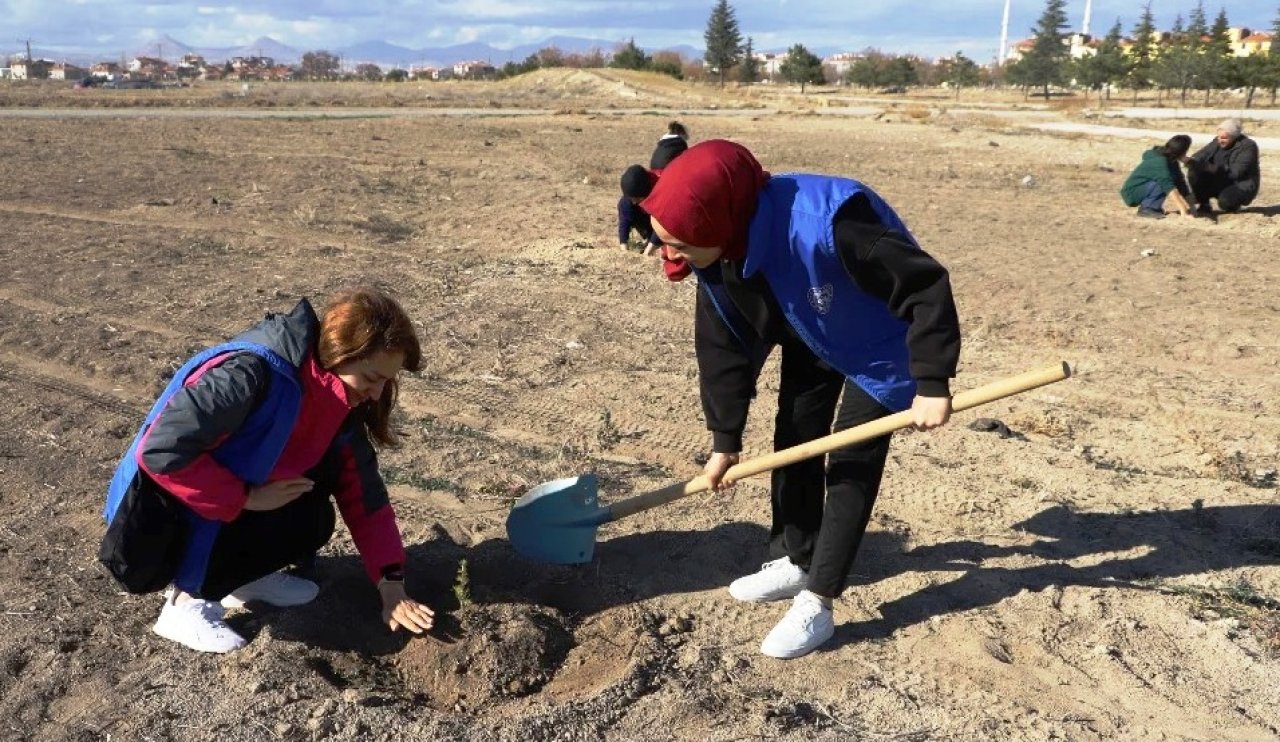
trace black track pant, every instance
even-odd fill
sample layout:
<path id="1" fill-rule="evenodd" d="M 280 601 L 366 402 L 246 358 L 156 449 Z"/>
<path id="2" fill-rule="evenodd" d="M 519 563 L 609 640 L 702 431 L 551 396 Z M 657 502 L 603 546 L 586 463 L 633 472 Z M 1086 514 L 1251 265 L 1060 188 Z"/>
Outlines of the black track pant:
<path id="1" fill-rule="evenodd" d="M 208 559 L 202 584 L 196 596 L 208 600 L 219 600 L 239 587 L 292 564 L 307 560 L 331 539 L 336 525 L 334 507 L 327 493 L 314 490 L 281 508 L 269 511 L 244 511 L 233 521 L 220 526 Z"/>
<path id="2" fill-rule="evenodd" d="M 1219 207 L 1225 212 L 1233 212 L 1251 203 L 1256 195 L 1256 188 L 1247 190 L 1234 183 L 1223 173 L 1202 173 L 1193 168 L 1188 172 L 1188 182 L 1197 204 L 1208 206 L 1211 198 L 1217 198 Z"/>
<path id="3" fill-rule="evenodd" d="M 785 556 L 809 572 L 808 590 L 832 598 L 841 594 L 872 513 L 888 452 L 890 436 L 886 435 L 830 454 L 826 463 L 821 456 L 773 471 L 772 478 L 772 525 L 769 554 L 775 559 Z M 833 430 L 840 431 L 887 415 L 891 412 L 835 370 L 821 363 L 807 347 L 797 341 L 782 346 L 779 409 L 775 424 L 775 451 L 825 436 Z"/>

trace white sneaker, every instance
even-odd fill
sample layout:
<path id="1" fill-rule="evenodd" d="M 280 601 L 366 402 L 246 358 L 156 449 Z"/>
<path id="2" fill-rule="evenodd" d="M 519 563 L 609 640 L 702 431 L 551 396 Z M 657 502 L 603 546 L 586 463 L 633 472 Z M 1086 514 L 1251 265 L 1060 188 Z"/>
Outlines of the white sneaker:
<path id="1" fill-rule="evenodd" d="M 224 608 L 240 608 L 251 601 L 261 601 L 277 607 L 288 607 L 301 605 L 311 602 L 319 593 L 319 586 L 314 582 L 279 572 L 275 572 L 238 588 L 222 599 L 221 603 Z"/>
<path id="2" fill-rule="evenodd" d="M 799 593 L 794 600 L 791 607 L 781 621 L 770 631 L 761 644 L 761 652 L 767 656 L 784 659 L 798 658 L 811 652 L 833 637 L 834 631 L 833 610 L 824 606 L 818 596 L 806 590 Z"/>
<path id="3" fill-rule="evenodd" d="M 224 609 L 217 602 L 197 599 L 192 599 L 176 604 L 172 596 L 166 596 L 165 606 L 153 628 L 155 634 L 201 652 L 226 653 L 243 647 L 247 641 L 223 621 Z"/>
<path id="4" fill-rule="evenodd" d="M 765 602 L 793 598 L 805 588 L 807 581 L 807 573 L 790 561 L 789 556 L 762 564 L 760 571 L 733 581 L 729 587 L 730 595 L 739 601 L 756 602 Z"/>

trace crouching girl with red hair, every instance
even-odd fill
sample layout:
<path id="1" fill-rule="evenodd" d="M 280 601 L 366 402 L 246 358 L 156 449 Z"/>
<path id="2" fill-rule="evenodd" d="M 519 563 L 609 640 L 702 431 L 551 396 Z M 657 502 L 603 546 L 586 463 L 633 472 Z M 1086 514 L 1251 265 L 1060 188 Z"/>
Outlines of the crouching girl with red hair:
<path id="1" fill-rule="evenodd" d="M 404 587 L 405 552 L 372 444 L 396 445 L 389 418 L 396 399 L 400 370 L 418 371 L 421 360 L 419 341 L 407 315 L 393 299 L 375 289 L 353 289 L 334 295 L 321 320 L 305 298 L 288 314 L 274 314 L 231 341 L 200 353 L 180 368 L 151 411 L 111 481 L 105 515 L 109 524 L 99 558 L 128 591 L 143 593 L 169 588 L 154 632 L 198 651 L 226 653 L 246 643 L 224 620 L 224 609 L 255 601 L 286 607 L 307 603 L 319 593 L 317 584 L 279 570 L 306 561 L 332 537 L 335 525 L 332 497 L 381 596 L 383 621 L 393 630 L 403 627 L 418 634 L 432 626 L 432 611 L 408 597 Z"/>

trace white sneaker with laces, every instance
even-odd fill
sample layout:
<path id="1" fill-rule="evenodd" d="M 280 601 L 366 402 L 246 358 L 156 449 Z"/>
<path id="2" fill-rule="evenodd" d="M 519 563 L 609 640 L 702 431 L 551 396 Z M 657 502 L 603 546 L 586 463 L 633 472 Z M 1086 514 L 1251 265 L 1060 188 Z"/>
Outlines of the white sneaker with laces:
<path id="1" fill-rule="evenodd" d="M 277 607 L 288 607 L 301 605 L 311 602 L 319 593 L 319 586 L 314 582 L 279 572 L 274 572 L 240 587 L 222 599 L 221 603 L 224 608 L 240 608 L 251 601 L 261 601 Z"/>
<path id="2" fill-rule="evenodd" d="M 756 602 L 765 602 L 793 598 L 805 588 L 807 581 L 807 572 L 792 563 L 788 556 L 783 558 L 764 563 L 758 572 L 740 578 L 732 582 L 729 587 L 730 595 L 739 601 Z"/>
<path id="3" fill-rule="evenodd" d="M 247 642 L 223 620 L 225 613 L 224 608 L 216 602 L 191 598 L 183 602 L 175 602 L 173 595 L 166 595 L 166 601 L 153 630 L 157 635 L 198 651 L 216 653 L 227 653 L 243 647 Z"/>
<path id="4" fill-rule="evenodd" d="M 781 621 L 770 631 L 761 644 L 761 652 L 767 656 L 783 659 L 798 658 L 811 652 L 832 638 L 834 631 L 833 610 L 824 605 L 818 596 L 806 590 L 796 595 L 791 607 Z"/>

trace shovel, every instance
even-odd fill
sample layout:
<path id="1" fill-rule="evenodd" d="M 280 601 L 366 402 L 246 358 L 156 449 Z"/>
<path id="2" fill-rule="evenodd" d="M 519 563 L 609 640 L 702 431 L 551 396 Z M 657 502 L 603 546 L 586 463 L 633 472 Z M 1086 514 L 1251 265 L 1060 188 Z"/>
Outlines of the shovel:
<path id="1" fill-rule="evenodd" d="M 598 501 L 596 476 L 588 475 L 551 481 L 535 487 L 516 502 L 507 520 L 508 536 L 514 548 L 528 558 L 556 564 L 581 564 L 592 560 L 599 525 L 711 489 L 707 477 L 700 476 L 602 507 Z M 725 475 L 726 480 L 737 481 L 899 430 L 913 425 L 910 410 L 896 413 L 799 445 L 742 462 L 730 468 Z M 956 395 L 952 401 L 953 412 L 959 412 L 1068 378 L 1071 368 L 1064 362 L 1001 380 Z"/>

